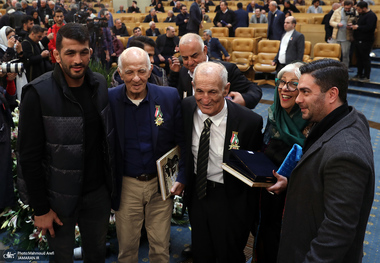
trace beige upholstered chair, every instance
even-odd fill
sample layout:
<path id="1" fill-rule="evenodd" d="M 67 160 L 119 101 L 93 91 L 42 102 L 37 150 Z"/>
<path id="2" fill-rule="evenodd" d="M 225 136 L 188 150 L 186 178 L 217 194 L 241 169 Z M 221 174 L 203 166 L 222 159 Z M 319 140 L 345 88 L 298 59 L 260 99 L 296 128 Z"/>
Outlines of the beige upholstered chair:
<path id="1" fill-rule="evenodd" d="M 254 38 L 255 30 L 254 28 L 244 27 L 237 27 L 235 31 L 235 37 L 238 38 Z"/>
<path id="2" fill-rule="evenodd" d="M 217 38 L 220 37 L 229 37 L 229 31 L 227 27 L 211 27 L 210 29 L 212 33 L 212 36 Z"/>
<path id="3" fill-rule="evenodd" d="M 304 51 L 303 62 L 307 62 L 306 63 L 310 62 L 311 50 L 311 42 L 309 41 L 305 41 L 305 46 Z"/>
<path id="4" fill-rule="evenodd" d="M 235 63 L 239 69 L 243 72 L 247 71 L 251 68 L 254 54 L 253 53 L 253 47 L 254 43 L 253 39 L 245 38 L 235 38 L 232 43 L 232 48 L 231 61 L 229 62 Z"/>
<path id="5" fill-rule="evenodd" d="M 313 61 L 316 60 L 327 58 L 338 60 L 340 60 L 341 52 L 341 48 L 339 44 L 323 43 L 316 43 L 313 50 Z"/>
<path id="6" fill-rule="evenodd" d="M 276 70 L 276 66 L 272 66 L 271 64 L 279 49 L 280 43 L 280 41 L 276 40 L 261 40 L 258 44 L 258 54 L 256 57 L 254 61 L 254 68 L 255 72 L 263 72 L 265 77 L 264 79 L 255 80 L 255 81 L 258 85 L 267 84 L 274 86 L 275 86 L 275 84 L 274 80 L 268 78 L 268 74 L 270 73 L 274 73 Z"/>

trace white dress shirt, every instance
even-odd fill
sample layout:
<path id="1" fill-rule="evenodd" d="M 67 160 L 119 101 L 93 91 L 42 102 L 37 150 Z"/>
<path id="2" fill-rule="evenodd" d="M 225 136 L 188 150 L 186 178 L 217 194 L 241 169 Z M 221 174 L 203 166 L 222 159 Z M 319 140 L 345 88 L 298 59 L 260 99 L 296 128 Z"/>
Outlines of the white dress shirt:
<path id="1" fill-rule="evenodd" d="M 207 179 L 216 182 L 220 183 L 224 183 L 223 176 L 223 171 L 221 167 L 223 161 L 223 157 L 225 137 L 227 120 L 227 104 L 224 100 L 224 106 L 222 110 L 216 115 L 210 117 L 209 115 L 203 114 L 199 108 L 195 111 L 193 119 L 194 124 L 192 134 L 192 153 L 194 157 L 194 174 L 196 174 L 197 168 L 197 158 L 198 154 L 199 142 L 202 131 L 204 127 L 204 121 L 208 118 L 212 119 L 212 123 L 210 127 L 210 135 L 209 158 L 207 170 Z"/>
<path id="2" fill-rule="evenodd" d="M 292 35 L 294 31 L 294 29 L 285 33 L 281 40 L 280 50 L 279 51 L 279 55 L 278 59 L 280 64 L 285 64 L 286 62 L 286 52 L 288 45 L 289 42 Z"/>

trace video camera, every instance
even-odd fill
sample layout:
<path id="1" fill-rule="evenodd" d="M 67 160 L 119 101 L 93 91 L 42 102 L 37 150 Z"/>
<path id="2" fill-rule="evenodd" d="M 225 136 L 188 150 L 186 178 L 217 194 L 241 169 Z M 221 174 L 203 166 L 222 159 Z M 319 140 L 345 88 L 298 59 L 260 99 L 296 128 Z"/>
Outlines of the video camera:
<path id="1" fill-rule="evenodd" d="M 104 28 L 108 27 L 108 23 L 107 18 L 103 17 L 104 18 L 100 18 L 96 17 L 98 18 L 92 18 L 94 19 L 88 18 L 87 21 L 87 26 L 89 31 L 96 30 L 94 31 L 101 29 L 99 28 Z"/>

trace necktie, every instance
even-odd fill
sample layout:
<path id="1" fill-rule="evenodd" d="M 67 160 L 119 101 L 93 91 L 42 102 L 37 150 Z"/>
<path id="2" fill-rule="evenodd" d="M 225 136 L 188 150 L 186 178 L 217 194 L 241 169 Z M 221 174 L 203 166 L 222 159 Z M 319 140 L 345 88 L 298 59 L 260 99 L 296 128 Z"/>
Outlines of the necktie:
<path id="1" fill-rule="evenodd" d="M 204 128 L 201 134 L 199 145 L 197 161 L 197 169 L 196 186 L 198 198 L 201 199 L 206 195 L 207 181 L 207 172 L 209 152 L 210 129 L 210 127 L 212 123 L 212 122 L 209 118 L 204 121 Z"/>

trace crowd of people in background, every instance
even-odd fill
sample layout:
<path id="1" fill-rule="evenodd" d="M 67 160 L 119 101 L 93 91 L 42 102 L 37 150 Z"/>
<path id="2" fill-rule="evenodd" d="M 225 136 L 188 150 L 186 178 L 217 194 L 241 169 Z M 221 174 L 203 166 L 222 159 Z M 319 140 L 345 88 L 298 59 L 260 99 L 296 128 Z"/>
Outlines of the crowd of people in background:
<path id="1" fill-rule="evenodd" d="M 250 232 L 257 237 L 257 262 L 360 262 L 363 252 L 363 239 L 374 193 L 374 166 L 367 121 L 364 116 L 347 104 L 348 72 L 353 49 L 358 57 L 356 80 L 369 82 L 371 69 L 369 55 L 373 45 L 377 18 L 367 5 L 372 0 L 357 2 L 347 0 L 332 5 L 332 11 L 325 15 L 326 42 L 340 44 L 343 61 L 324 60 L 302 64 L 306 37 L 296 30 L 297 21 L 293 14 L 306 4 L 304 0 L 288 0 L 266 1 L 261 5 L 253 1 L 245 7 L 239 2 L 235 11 L 229 9 L 229 3 L 223 0 L 216 6 L 213 21 L 209 15 L 212 0 L 196 0 L 189 6 L 175 0 L 164 6 L 161 0 L 153 0 L 143 22 L 150 23 L 143 36 L 140 26 L 133 27 L 131 36 L 120 18 L 114 19 L 108 3 L 49 1 L 8 0 L 3 6 L 7 13 L 0 18 L 0 61 L 23 63 L 25 71 L 0 74 L 0 181 L 0 209 L 11 206 L 15 203 L 11 170 L 10 129 L 13 125 L 10 114 L 21 98 L 19 136 L 20 195 L 27 196 L 35 214 L 34 221 L 38 231 L 46 235 L 50 248 L 54 250 L 56 262 L 69 262 L 73 256 L 74 228 L 77 222 L 81 230 L 85 261 L 105 261 L 105 244 L 110 207 L 116 210 L 116 227 L 119 246 L 119 262 L 137 262 L 141 227 L 145 225 L 150 245 L 149 259 L 153 262 L 169 262 L 170 221 L 173 205 L 173 199 L 162 200 L 158 189 L 156 160 L 176 145 L 181 147 L 178 178 L 171 190 L 172 195 L 184 195 L 192 228 L 192 255 L 195 262 L 245 262 L 244 249 Z M 230 63 L 230 53 L 203 23 L 228 28 L 228 37 L 234 37 L 236 28 L 248 27 L 250 23 L 267 24 L 267 39 L 280 41 L 280 47 L 272 63 L 277 73 L 274 102 L 268 110 L 268 121 L 263 134 L 263 118 L 252 111 L 261 100 L 262 88 L 246 78 L 234 63 Z M 279 167 L 295 143 L 303 148 L 303 156 L 290 178 L 274 172 L 277 183 L 268 188 L 250 188 L 223 170 L 220 165 L 228 160 L 231 149 L 261 151 Z M 108 89 L 105 78 L 100 74 L 89 69 L 90 60 L 100 62 L 105 68 L 118 67 L 112 76 L 112 88 Z M 156 26 L 158 13 L 168 14 L 164 22 L 176 23 L 179 32 L 170 23 L 163 34 Z M 136 0 L 129 7 L 119 6 L 114 13 L 142 13 Z M 322 13 L 323 0 L 313 0 L 306 13 Z M 128 37 L 126 49 L 119 37 Z"/>

